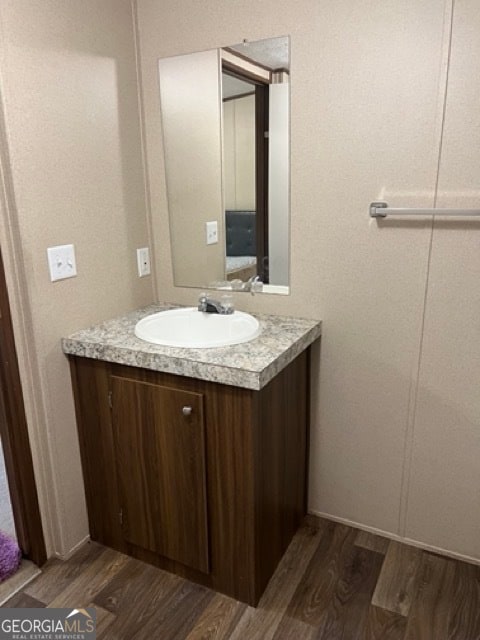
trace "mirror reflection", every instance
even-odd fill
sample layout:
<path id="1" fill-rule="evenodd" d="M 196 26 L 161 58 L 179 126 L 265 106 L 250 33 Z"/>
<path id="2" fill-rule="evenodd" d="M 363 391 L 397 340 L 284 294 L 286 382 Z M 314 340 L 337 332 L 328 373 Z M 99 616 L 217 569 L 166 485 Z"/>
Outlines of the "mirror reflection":
<path id="1" fill-rule="evenodd" d="M 280 287 L 281 292 L 288 292 L 289 242 L 289 38 L 281 37 L 164 59 L 159 61 L 160 89 L 166 180 L 175 285 L 243 290 L 261 290 L 259 282 Z M 263 290 L 280 290 L 270 286 L 264 286 Z"/>

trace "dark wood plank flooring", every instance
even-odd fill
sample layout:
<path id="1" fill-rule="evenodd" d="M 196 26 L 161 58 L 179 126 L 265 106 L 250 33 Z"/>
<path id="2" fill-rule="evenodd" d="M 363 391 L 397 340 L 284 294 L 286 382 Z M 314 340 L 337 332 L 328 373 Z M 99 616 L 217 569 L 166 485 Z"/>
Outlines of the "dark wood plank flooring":
<path id="1" fill-rule="evenodd" d="M 480 640 L 480 567 L 468 564 L 423 551 L 339 524 L 308 516 L 289 547 L 256 609 L 94 543 L 87 544 L 68 561 L 50 560 L 40 576 L 5 603 L 5 607 L 42 607 L 69 606 L 77 608 L 93 606 L 97 609 L 97 638 L 108 640 L 211 640 Z"/>

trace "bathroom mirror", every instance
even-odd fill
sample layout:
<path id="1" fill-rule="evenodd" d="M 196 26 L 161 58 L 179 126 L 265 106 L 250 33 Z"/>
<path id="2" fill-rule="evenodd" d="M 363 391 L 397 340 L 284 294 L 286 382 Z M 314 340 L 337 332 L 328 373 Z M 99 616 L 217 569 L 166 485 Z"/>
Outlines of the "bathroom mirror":
<path id="1" fill-rule="evenodd" d="M 286 36 L 172 57 L 159 60 L 160 95 L 166 182 L 170 227 L 174 280 L 176 286 L 248 290 L 244 284 L 256 277 L 264 283 L 263 291 L 288 293 L 289 279 L 289 187 L 290 183 L 289 88 L 289 40 Z"/>

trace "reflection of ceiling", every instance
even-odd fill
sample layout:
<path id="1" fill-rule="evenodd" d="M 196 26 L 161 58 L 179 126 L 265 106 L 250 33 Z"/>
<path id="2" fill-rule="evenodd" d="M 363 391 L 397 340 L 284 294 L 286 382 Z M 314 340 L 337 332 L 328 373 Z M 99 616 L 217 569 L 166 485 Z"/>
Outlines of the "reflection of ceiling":
<path id="1" fill-rule="evenodd" d="M 242 55 L 272 70 L 281 69 L 285 69 L 289 70 L 289 37 L 285 36 L 253 42 L 246 41 L 244 43 L 228 47 L 230 49 L 236 51 Z"/>
<path id="2" fill-rule="evenodd" d="M 254 85 L 224 73 L 222 75 L 222 96 L 224 100 L 230 98 L 234 96 L 242 95 L 253 92 L 255 88 Z"/>

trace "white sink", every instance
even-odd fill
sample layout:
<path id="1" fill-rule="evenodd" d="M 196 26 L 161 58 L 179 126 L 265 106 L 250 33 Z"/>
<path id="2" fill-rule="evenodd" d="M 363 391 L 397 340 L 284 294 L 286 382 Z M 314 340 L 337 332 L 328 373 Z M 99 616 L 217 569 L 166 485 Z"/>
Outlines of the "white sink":
<path id="1" fill-rule="evenodd" d="M 238 344 L 252 340 L 260 334 L 260 324 L 252 315 L 235 310 L 233 314 L 226 315 L 213 313 L 201 312 L 195 307 L 168 310 L 152 314 L 140 320 L 135 327 L 135 335 L 139 338 L 151 343 L 168 346 L 186 348 L 210 348 Z"/>

